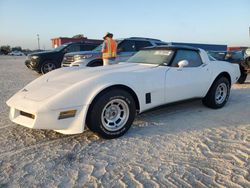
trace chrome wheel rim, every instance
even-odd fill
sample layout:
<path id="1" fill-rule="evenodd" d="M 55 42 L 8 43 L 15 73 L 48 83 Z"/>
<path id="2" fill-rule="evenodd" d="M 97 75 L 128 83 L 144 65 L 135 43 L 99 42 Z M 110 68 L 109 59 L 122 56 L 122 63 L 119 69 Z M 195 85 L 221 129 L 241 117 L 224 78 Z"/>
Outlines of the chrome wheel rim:
<path id="1" fill-rule="evenodd" d="M 128 105 L 124 100 L 118 99 L 113 99 L 115 100 L 111 100 L 108 104 L 107 103 L 103 109 L 101 116 L 101 120 L 104 127 L 106 129 L 109 131 L 116 131 L 122 128 L 126 123 L 129 117 L 129 109 Z"/>
<path id="2" fill-rule="evenodd" d="M 46 73 L 55 69 L 55 65 L 52 63 L 48 63 L 44 64 L 43 68 L 43 72 Z"/>
<path id="3" fill-rule="evenodd" d="M 216 90 L 215 99 L 216 103 L 218 104 L 222 104 L 225 100 L 227 96 L 228 90 L 227 85 L 224 83 L 220 83 L 222 84 L 219 84 Z"/>

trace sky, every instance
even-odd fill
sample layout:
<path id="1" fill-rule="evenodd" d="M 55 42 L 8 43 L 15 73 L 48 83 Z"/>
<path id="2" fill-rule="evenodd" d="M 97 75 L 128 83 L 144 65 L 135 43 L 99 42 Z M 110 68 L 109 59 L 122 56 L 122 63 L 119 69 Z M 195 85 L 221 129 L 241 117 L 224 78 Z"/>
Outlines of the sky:
<path id="1" fill-rule="evenodd" d="M 160 39 L 167 42 L 184 42 L 197 43 L 220 44 L 226 44 L 230 46 L 250 46 L 250 38 L 249 34 L 250 20 L 250 0 L 165 0 L 65 0 L 0 0 L 0 45 L 20 46 L 23 48 L 38 49 L 37 34 L 39 34 L 40 40 L 40 45 L 42 49 L 48 49 L 52 48 L 51 38 L 61 37 L 71 37 L 77 34 L 82 34 L 88 38 L 101 39 L 106 32 L 113 32 L 114 38 L 139 37 L 147 37 Z"/>

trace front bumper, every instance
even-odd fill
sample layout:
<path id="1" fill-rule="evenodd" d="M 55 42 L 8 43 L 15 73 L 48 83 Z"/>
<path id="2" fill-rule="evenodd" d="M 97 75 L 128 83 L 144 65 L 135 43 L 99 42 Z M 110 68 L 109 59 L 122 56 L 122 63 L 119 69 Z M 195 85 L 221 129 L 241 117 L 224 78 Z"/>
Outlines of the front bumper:
<path id="1" fill-rule="evenodd" d="M 87 112 L 88 106 L 86 105 L 79 106 L 52 110 L 42 106 L 41 102 L 32 101 L 27 99 L 22 99 L 22 101 L 16 101 L 11 98 L 7 103 L 10 108 L 10 112 L 9 117 L 11 121 L 18 124 L 29 128 L 36 129 L 46 129 L 53 130 L 59 132 L 63 134 L 72 134 L 83 133 L 85 125 L 85 120 Z M 74 117 L 67 118 L 63 119 L 59 119 L 60 112 L 66 111 L 69 110 L 76 110 L 76 113 Z"/>
<path id="2" fill-rule="evenodd" d="M 36 70 L 38 66 L 38 62 L 37 61 L 33 61 L 30 59 L 26 59 L 25 62 L 25 64 L 29 69 Z"/>

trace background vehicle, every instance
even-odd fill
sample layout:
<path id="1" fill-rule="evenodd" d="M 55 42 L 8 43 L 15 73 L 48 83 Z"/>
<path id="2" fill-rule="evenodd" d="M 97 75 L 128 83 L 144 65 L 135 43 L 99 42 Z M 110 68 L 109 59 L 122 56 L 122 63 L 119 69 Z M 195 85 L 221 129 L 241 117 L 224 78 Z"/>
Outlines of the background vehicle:
<path id="1" fill-rule="evenodd" d="M 245 51 L 245 56 L 248 57 L 250 56 L 250 48 L 247 48 Z"/>
<path id="2" fill-rule="evenodd" d="M 241 75 L 238 81 L 236 81 L 240 84 L 243 84 L 245 81 L 247 77 L 248 73 L 250 70 L 250 57 L 247 57 L 247 55 L 244 51 L 240 50 L 242 51 L 210 51 L 207 53 L 218 60 L 225 61 L 232 63 L 239 64 L 241 73 Z"/>
<path id="3" fill-rule="evenodd" d="M 65 134 L 71 134 L 82 133 L 86 124 L 93 131 L 105 138 L 111 139 L 121 136 L 129 129 L 132 124 L 136 114 L 155 107 L 168 103 L 194 98 L 201 98 L 204 105 L 216 109 L 223 107 L 226 103 L 229 97 L 231 85 L 237 81 L 240 75 L 239 66 L 222 61 L 210 60 L 207 54 L 204 50 L 189 47 L 175 46 L 161 46 L 147 48 L 138 52 L 124 63 L 116 64 L 112 66 L 102 66 L 91 68 L 90 67 L 82 68 L 74 67 L 58 69 L 40 77 L 26 86 L 7 101 L 7 105 L 11 107 L 10 114 L 10 119 L 16 123 L 30 128 L 41 129 L 50 129 Z"/>
<path id="4" fill-rule="evenodd" d="M 13 51 L 11 52 L 7 55 L 16 56 L 24 56 L 26 55 L 22 52 L 18 51 Z"/>
<path id="5" fill-rule="evenodd" d="M 117 44 L 117 56 L 116 61 L 119 62 L 125 61 L 130 57 L 132 56 L 141 49 L 145 47 L 152 46 L 163 45 L 167 44 L 167 43 L 160 41 L 162 40 L 155 39 L 136 37 L 129 37 L 131 38 L 122 39 L 118 39 L 116 40 Z M 102 49 L 102 44 L 92 51 L 82 52 L 69 53 L 65 54 L 64 59 L 62 65 L 63 67 L 76 66 L 91 66 L 89 67 L 99 66 L 103 65 L 101 49 Z"/>
<path id="6" fill-rule="evenodd" d="M 63 59 L 64 54 L 69 52 L 84 51 L 88 51 L 93 49 L 97 47 L 100 43 L 91 43 L 81 42 L 78 42 L 74 43 L 67 43 L 60 46 L 51 51 L 46 51 L 35 53 L 28 55 L 26 61 L 25 60 L 25 65 L 29 68 L 36 71 L 36 72 L 44 74 L 48 72 L 57 68 L 61 67 L 61 63 Z"/>

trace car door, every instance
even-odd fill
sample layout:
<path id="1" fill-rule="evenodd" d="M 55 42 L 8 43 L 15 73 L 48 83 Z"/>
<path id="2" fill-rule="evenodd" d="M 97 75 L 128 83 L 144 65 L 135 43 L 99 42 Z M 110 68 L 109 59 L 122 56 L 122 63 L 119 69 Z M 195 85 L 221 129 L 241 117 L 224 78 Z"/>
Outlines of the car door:
<path id="1" fill-rule="evenodd" d="M 136 53 L 135 41 L 133 40 L 126 40 L 122 41 L 122 42 L 118 44 L 117 51 L 117 56 L 116 60 L 117 62 L 121 62 L 125 61 L 130 57 Z"/>
<path id="2" fill-rule="evenodd" d="M 174 58 L 170 65 L 170 69 L 166 72 L 165 91 L 165 97 L 166 103 L 193 98 L 199 97 L 203 97 L 206 93 L 208 88 L 210 71 L 207 65 L 203 63 L 199 53 L 199 51 L 191 50 L 177 50 Z M 182 60 L 188 60 L 188 65 L 182 68 L 178 67 L 178 63 Z"/>

